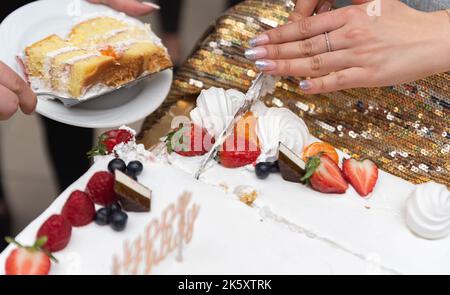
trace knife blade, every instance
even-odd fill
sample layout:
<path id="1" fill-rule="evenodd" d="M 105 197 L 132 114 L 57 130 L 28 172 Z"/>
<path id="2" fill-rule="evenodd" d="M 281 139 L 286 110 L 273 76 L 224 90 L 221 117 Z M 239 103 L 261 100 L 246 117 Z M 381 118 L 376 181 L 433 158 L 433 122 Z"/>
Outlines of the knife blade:
<path id="1" fill-rule="evenodd" d="M 245 98 L 241 105 L 237 110 L 232 120 L 228 123 L 226 127 L 216 139 L 214 144 L 210 150 L 201 163 L 199 167 L 194 176 L 197 180 L 204 171 L 208 164 L 216 155 L 219 149 L 222 145 L 225 140 L 228 136 L 234 129 L 234 125 L 245 115 L 258 100 L 268 92 L 270 92 L 275 86 L 274 79 L 269 75 L 264 74 L 260 73 L 255 79 L 245 95 Z"/>

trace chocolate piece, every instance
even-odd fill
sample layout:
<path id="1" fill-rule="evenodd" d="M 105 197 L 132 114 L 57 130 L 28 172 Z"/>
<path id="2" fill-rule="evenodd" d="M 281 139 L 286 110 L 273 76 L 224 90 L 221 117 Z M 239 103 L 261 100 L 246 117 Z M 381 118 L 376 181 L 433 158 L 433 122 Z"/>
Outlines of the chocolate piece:
<path id="1" fill-rule="evenodd" d="M 151 190 L 139 183 L 134 180 L 124 173 L 119 170 L 115 170 L 115 180 L 114 189 L 119 197 L 119 201 L 124 211 L 133 212 L 150 212 L 151 206 Z"/>
<path id="2" fill-rule="evenodd" d="M 296 154 L 291 150 L 284 145 L 285 144 L 280 143 L 279 148 L 278 165 L 283 179 L 287 181 L 292 182 L 300 183 L 300 179 L 304 176 L 305 172 L 306 165 L 304 161 Z"/>

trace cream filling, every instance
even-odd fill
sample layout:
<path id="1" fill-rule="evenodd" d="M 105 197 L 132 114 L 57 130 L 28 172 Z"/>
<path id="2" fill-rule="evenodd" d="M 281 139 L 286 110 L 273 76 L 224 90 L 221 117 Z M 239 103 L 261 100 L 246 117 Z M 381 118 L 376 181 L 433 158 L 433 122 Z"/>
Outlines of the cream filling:
<path id="1" fill-rule="evenodd" d="M 68 46 L 66 47 L 60 48 L 56 50 L 52 51 L 48 53 L 47 54 L 44 60 L 43 67 L 43 77 L 45 81 L 49 81 L 50 81 L 51 77 L 51 71 L 53 62 L 56 57 L 60 55 L 68 52 L 80 50 L 81 49 L 72 46 Z M 50 84 L 49 82 L 47 83 Z"/>
<path id="2" fill-rule="evenodd" d="M 76 56 L 70 59 L 63 63 L 71 65 L 73 65 L 73 64 L 83 60 L 85 60 L 93 57 L 100 56 L 100 54 L 98 53 L 87 53 L 82 55 Z"/>
<path id="3" fill-rule="evenodd" d="M 106 40 L 111 38 L 123 32 L 131 30 L 130 29 L 130 27 L 122 27 L 124 28 L 115 29 L 103 34 L 99 34 L 91 36 L 87 39 L 89 43 L 94 43 L 98 40 Z"/>

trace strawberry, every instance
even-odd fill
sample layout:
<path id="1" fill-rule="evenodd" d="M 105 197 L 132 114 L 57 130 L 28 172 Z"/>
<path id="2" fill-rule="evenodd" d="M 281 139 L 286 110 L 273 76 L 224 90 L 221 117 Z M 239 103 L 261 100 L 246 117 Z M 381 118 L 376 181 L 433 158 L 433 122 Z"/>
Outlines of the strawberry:
<path id="1" fill-rule="evenodd" d="M 244 166 L 250 164 L 254 163 L 259 156 L 261 152 L 258 146 L 247 138 L 237 137 L 239 136 L 232 136 L 227 138 L 222 147 L 222 150 L 218 152 L 217 158 L 221 165 L 228 168 L 235 168 Z"/>
<path id="2" fill-rule="evenodd" d="M 111 130 L 104 133 L 99 137 L 97 146 L 87 153 L 89 157 L 93 157 L 97 155 L 105 155 L 111 153 L 116 145 L 120 143 L 126 143 L 134 139 L 134 135 L 128 130 L 124 129 L 114 129 L 116 130 Z"/>
<path id="3" fill-rule="evenodd" d="M 47 241 L 42 247 L 47 250 L 51 252 L 55 252 L 64 249 L 70 241 L 72 229 L 70 222 L 63 216 L 55 214 L 51 216 L 42 224 L 37 233 L 37 237 L 38 239 L 44 236 L 47 236 Z"/>
<path id="4" fill-rule="evenodd" d="M 50 259 L 57 261 L 50 253 L 41 248 L 47 241 L 47 237 L 44 236 L 36 240 L 33 246 L 23 246 L 10 237 L 6 237 L 6 241 L 17 245 L 18 247 L 11 252 L 7 258 L 5 265 L 5 271 L 6 275 L 46 275 L 50 272 L 51 263 Z"/>
<path id="5" fill-rule="evenodd" d="M 366 159 L 361 161 L 354 159 L 346 159 L 343 163 L 343 172 L 344 176 L 354 188 L 358 193 L 359 195 L 364 197 L 371 193 L 377 181 L 378 177 L 378 168 L 376 164 L 370 160 Z"/>
<path id="6" fill-rule="evenodd" d="M 344 178 L 338 165 L 326 154 L 320 153 L 319 155 L 309 158 L 306 167 L 306 173 L 301 180 L 302 181 L 310 184 L 313 189 L 323 193 L 332 193 L 341 194 L 345 193 L 348 188 L 348 183 Z"/>
<path id="7" fill-rule="evenodd" d="M 93 221 L 95 216 L 95 207 L 93 201 L 83 192 L 78 190 L 73 192 L 72 192 L 70 196 L 66 202 L 62 210 L 62 215 L 70 222 L 72 226 L 81 226 L 86 225 Z"/>
<path id="8" fill-rule="evenodd" d="M 177 128 L 171 131 L 167 136 L 166 141 L 167 151 L 170 153 L 174 152 L 180 155 L 187 157 L 199 156 L 204 154 L 209 151 L 210 146 L 214 144 L 214 138 L 204 129 L 194 124 L 190 123 L 184 125 L 182 124 Z"/>
<path id="9" fill-rule="evenodd" d="M 94 203 L 105 206 L 109 205 L 117 201 L 118 198 L 114 190 L 114 186 L 115 180 L 113 175 L 107 171 L 99 171 L 94 174 L 90 179 L 86 187 L 85 191 L 87 195 Z"/>

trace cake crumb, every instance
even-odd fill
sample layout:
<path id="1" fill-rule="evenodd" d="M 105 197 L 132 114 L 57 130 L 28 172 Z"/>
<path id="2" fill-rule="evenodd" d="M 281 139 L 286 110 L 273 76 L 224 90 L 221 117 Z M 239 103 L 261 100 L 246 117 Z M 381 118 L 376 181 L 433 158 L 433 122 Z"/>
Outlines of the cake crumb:
<path id="1" fill-rule="evenodd" d="M 251 207 L 253 203 L 256 199 L 257 198 L 257 194 L 256 191 L 252 191 L 251 193 L 242 195 L 240 198 L 240 202 L 241 201 L 247 205 Z"/>
<path id="2" fill-rule="evenodd" d="M 229 189 L 229 187 L 225 182 L 221 182 L 217 185 L 223 189 L 225 193 L 228 193 Z"/>
<path id="3" fill-rule="evenodd" d="M 257 192 L 253 187 L 249 186 L 240 185 L 235 188 L 233 192 L 239 199 L 242 202 L 249 206 L 253 206 L 252 205 L 257 198 L 258 197 L 258 193 Z"/>

